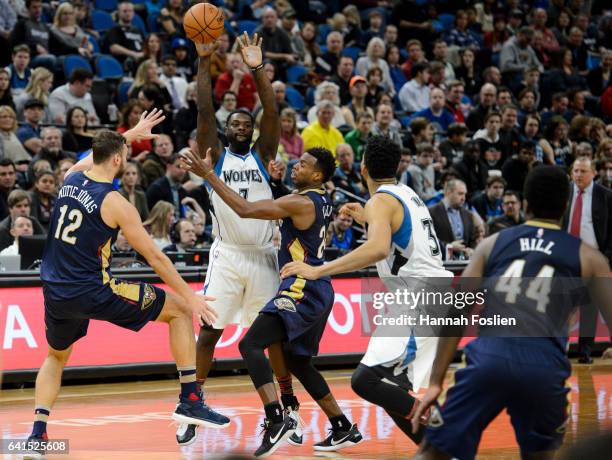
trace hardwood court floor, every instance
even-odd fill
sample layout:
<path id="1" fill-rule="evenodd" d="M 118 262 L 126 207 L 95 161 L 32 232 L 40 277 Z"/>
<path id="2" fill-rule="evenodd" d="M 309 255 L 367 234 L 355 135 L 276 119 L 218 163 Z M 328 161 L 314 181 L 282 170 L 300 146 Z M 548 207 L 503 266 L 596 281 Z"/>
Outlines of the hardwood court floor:
<path id="1" fill-rule="evenodd" d="M 259 445 L 263 412 L 248 376 L 210 378 L 207 384 L 208 401 L 213 407 L 231 418 L 232 424 L 224 430 L 200 429 L 196 444 L 181 449 L 175 443 L 174 435 L 175 427 L 169 419 L 178 395 L 178 381 L 136 382 L 63 387 L 49 423 L 49 434 L 52 439 L 70 439 L 70 455 L 47 456 L 53 459 L 148 459 L 197 459 L 230 452 L 252 453 Z M 417 449 L 393 423 L 383 410 L 359 399 L 350 388 L 351 369 L 324 372 L 336 397 L 349 418 L 357 423 L 366 440 L 362 444 L 336 454 L 335 458 L 368 459 L 410 458 Z M 570 381 L 572 413 L 565 442 L 567 446 L 587 436 L 612 429 L 612 364 L 597 360 L 594 366 L 575 365 Z M 0 395 L 0 434 L 2 438 L 26 438 L 30 432 L 33 404 L 33 389 L 3 391 Z M 315 458 L 311 446 L 326 435 L 328 420 L 299 386 L 298 395 L 302 402 L 301 415 L 306 425 L 303 447 L 283 446 L 277 452 L 276 457 Z M 507 415 L 504 411 L 489 427 L 482 438 L 478 459 L 518 459 L 519 453 Z"/>

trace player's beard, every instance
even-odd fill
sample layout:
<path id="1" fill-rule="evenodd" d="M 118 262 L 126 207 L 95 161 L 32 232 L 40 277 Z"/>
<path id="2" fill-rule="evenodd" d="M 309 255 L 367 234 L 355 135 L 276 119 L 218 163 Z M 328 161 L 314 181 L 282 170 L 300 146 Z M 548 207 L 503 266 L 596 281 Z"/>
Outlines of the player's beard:
<path id="1" fill-rule="evenodd" d="M 252 137 L 248 137 L 247 139 L 243 140 L 238 140 L 235 134 L 228 138 L 228 140 L 233 153 L 244 154 L 249 153 Z"/>

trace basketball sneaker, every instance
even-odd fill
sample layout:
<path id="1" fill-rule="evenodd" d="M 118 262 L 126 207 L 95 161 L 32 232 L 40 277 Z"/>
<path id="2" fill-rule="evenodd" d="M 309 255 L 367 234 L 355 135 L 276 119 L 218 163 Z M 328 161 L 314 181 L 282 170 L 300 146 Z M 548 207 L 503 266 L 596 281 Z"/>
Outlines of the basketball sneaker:
<path id="1" fill-rule="evenodd" d="M 274 424 L 268 419 L 264 419 L 263 429 L 264 435 L 261 446 L 256 450 L 254 455 L 261 458 L 266 457 L 274 453 L 282 444 L 286 440 L 293 434 L 297 425 L 296 420 L 285 413 L 283 420 L 284 421 Z"/>
<path id="2" fill-rule="evenodd" d="M 41 448 L 32 448 L 23 454 L 23 459 L 26 460 L 42 459 L 45 458 L 46 451 Z M 35 444 L 47 441 L 49 437 L 44 432 L 42 436 L 38 436 L 30 435 L 27 440 L 27 443 L 34 443 Z"/>
<path id="3" fill-rule="evenodd" d="M 187 446 L 192 444 L 196 441 L 198 425 L 182 423 L 178 427 L 176 433 L 176 441 L 179 446 Z"/>
<path id="4" fill-rule="evenodd" d="M 313 450 L 322 452 L 335 451 L 354 446 L 362 442 L 363 438 L 358 429 L 356 424 L 353 424 L 348 432 L 340 429 L 329 429 L 330 433 L 326 439 L 313 445 Z"/>
<path id="5" fill-rule="evenodd" d="M 172 416 L 172 419 L 180 423 L 193 425 L 204 426 L 211 428 L 224 428 L 230 424 L 230 418 L 218 413 L 205 404 L 201 397 L 201 392 L 200 395 L 193 393 L 187 398 L 180 395 L 179 403 L 176 407 L 175 411 Z M 195 428 L 192 437 L 188 442 L 195 437 Z M 177 442 L 178 440 L 178 431 L 177 433 Z M 189 430 L 185 430 L 187 433 Z"/>
<path id="6" fill-rule="evenodd" d="M 286 410 L 288 415 L 296 422 L 296 427 L 294 433 L 288 438 L 288 443 L 295 446 L 301 446 L 303 442 L 303 422 L 299 414 L 299 403 L 296 407 L 288 406 Z"/>

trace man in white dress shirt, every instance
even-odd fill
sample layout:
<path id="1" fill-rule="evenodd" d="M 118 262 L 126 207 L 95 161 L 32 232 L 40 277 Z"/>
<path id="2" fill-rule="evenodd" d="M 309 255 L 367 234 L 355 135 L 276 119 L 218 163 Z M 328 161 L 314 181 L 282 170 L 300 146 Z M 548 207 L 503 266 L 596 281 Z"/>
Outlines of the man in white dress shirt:
<path id="1" fill-rule="evenodd" d="M 162 71 L 160 79 L 166 86 L 172 99 L 172 104 L 174 112 L 176 112 L 182 108 L 187 106 L 186 99 L 186 95 L 188 84 L 186 80 L 182 77 L 177 75 L 177 60 L 175 56 L 171 55 L 168 55 L 163 58 L 161 63 Z"/>
<path id="2" fill-rule="evenodd" d="M 430 89 L 428 85 L 429 79 L 429 64 L 425 62 L 420 62 L 413 65 L 412 69 L 413 79 L 403 85 L 399 93 L 399 97 L 402 108 L 407 112 L 416 112 L 427 108 L 429 104 Z"/>

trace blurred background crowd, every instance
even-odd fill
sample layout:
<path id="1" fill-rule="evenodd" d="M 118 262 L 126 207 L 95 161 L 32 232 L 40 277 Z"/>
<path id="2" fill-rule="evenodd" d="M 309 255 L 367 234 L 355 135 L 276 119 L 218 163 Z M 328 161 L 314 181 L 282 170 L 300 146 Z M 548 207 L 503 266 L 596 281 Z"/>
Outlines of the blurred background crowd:
<path id="1" fill-rule="evenodd" d="M 290 186 L 290 169 L 308 147 L 324 146 L 336 154 L 338 168 L 328 187 L 337 205 L 369 198 L 359 170 L 363 149 L 369 135 L 387 135 L 403 149 L 397 180 L 412 187 L 429 206 L 446 259 L 467 259 L 484 236 L 524 221 L 521 192 L 528 171 L 541 164 L 556 164 L 566 169 L 574 187 L 564 227 L 612 257 L 612 3 L 604 0 L 452 0 L 325 0 L 213 0 L 225 12 L 225 28 L 212 59 L 213 95 L 220 138 L 230 111 L 246 107 L 259 122 L 261 110 L 253 78 L 236 51 L 235 36 L 245 31 L 262 35 L 266 72 L 272 83 L 281 119 L 281 137 L 277 160 L 285 166 L 278 178 Z M 68 2 L 33 0 L 0 0 L 0 255 L 19 254 L 19 237 L 45 233 L 65 171 L 87 150 L 97 129 L 108 128 L 123 132 L 134 126 L 143 111 L 163 107 L 167 120 L 158 127 L 159 140 L 135 142 L 130 147 L 130 163 L 116 186 L 135 205 L 158 246 L 174 254 L 208 246 L 211 240 L 209 199 L 202 181 L 179 168 L 178 152 L 195 146 L 197 54 L 182 29 L 182 17 L 191 4 L 182 0 L 75 0 Z M 365 232 L 347 216 L 337 215 L 328 231 L 329 257 L 357 246 Z M 121 234 L 113 249 L 122 255 L 131 249 Z"/>

